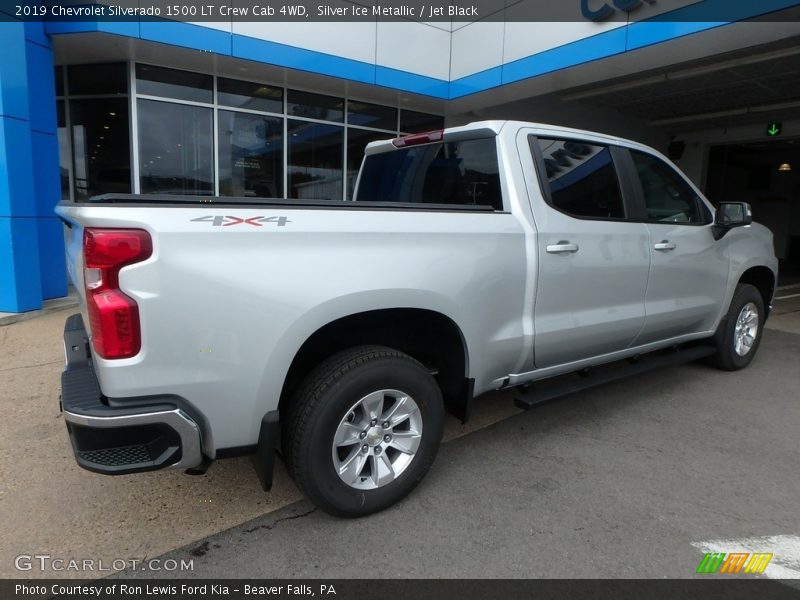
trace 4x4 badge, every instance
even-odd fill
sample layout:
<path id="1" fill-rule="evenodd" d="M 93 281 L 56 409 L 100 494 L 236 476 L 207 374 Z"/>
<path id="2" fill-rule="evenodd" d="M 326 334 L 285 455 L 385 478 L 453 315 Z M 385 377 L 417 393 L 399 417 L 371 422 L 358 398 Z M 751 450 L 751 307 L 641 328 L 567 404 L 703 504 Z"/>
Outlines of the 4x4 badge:
<path id="1" fill-rule="evenodd" d="M 262 227 L 264 223 L 273 223 L 280 227 L 284 226 L 291 221 L 285 216 L 258 216 L 246 218 L 242 218 L 234 216 L 210 215 L 191 219 L 192 222 L 206 222 L 215 227 L 222 226 L 233 226 L 245 224 L 257 227 Z"/>

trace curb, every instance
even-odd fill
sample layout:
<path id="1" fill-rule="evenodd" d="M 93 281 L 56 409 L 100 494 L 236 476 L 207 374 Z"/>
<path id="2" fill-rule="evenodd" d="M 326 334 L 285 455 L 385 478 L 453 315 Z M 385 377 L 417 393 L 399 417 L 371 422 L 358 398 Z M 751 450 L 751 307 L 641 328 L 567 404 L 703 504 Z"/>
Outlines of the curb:
<path id="1" fill-rule="evenodd" d="M 41 316 L 45 314 L 79 306 L 77 292 L 70 286 L 69 291 L 67 296 L 44 301 L 42 309 L 19 313 L 4 313 L 0 312 L 0 327 L 9 325 Z"/>

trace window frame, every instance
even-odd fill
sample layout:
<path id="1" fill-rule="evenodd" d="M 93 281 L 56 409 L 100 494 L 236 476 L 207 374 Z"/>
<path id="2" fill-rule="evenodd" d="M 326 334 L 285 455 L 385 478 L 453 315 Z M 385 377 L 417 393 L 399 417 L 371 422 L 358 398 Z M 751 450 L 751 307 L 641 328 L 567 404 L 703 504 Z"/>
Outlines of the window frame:
<path id="1" fill-rule="evenodd" d="M 445 120 L 444 111 L 429 112 L 401 106 L 399 102 L 388 103 L 383 99 L 368 98 L 357 93 L 351 94 L 348 89 L 341 93 L 332 93 L 303 85 L 293 86 L 268 78 L 248 77 L 242 78 L 236 74 L 222 73 L 207 69 L 193 69 L 150 60 L 136 60 L 130 59 L 93 62 L 88 64 L 120 63 L 126 71 L 127 94 L 103 94 L 95 96 L 80 96 L 70 93 L 68 68 L 73 64 L 60 64 L 55 66 L 54 79 L 59 75 L 64 82 L 63 94 L 58 96 L 58 100 L 64 101 L 69 155 L 69 200 L 76 202 L 74 174 L 74 154 L 69 105 L 72 99 L 109 98 L 126 98 L 128 107 L 128 125 L 131 179 L 130 184 L 131 193 L 137 194 L 141 192 L 141 171 L 140 158 L 138 100 L 143 99 L 180 105 L 212 108 L 213 172 L 213 197 L 224 198 L 220 194 L 219 149 L 219 111 L 227 111 L 281 118 L 283 123 L 283 143 L 282 156 L 283 180 L 283 198 L 288 198 L 289 145 L 287 131 L 289 119 L 314 123 L 336 125 L 343 128 L 341 199 L 349 200 L 347 179 L 348 147 L 348 134 L 351 129 L 379 133 L 381 138 L 388 139 L 404 135 L 400 128 L 403 115 L 409 112 Z M 186 72 L 191 74 L 212 77 L 212 95 L 210 101 L 189 100 L 165 96 L 146 94 L 137 85 L 137 65 L 141 65 Z M 277 112 L 231 106 L 219 102 L 219 79 L 225 79 L 268 86 L 281 90 L 283 99 Z M 334 121 L 288 114 L 288 96 L 290 91 L 333 97 L 342 100 L 343 114 L 341 121 Z M 349 118 L 350 102 L 368 104 L 392 109 L 397 113 L 390 130 L 352 123 Z"/>
<path id="2" fill-rule="evenodd" d="M 638 218 L 638 207 L 635 201 L 635 191 L 624 161 L 626 149 L 622 146 L 572 135 L 561 135 L 554 131 L 552 135 L 528 134 L 528 142 L 533 160 L 540 191 L 548 207 L 570 218 L 583 221 L 592 221 L 622 223 L 638 223 L 642 221 Z M 543 154 L 539 143 L 540 139 L 552 139 L 562 141 L 571 141 L 609 148 L 611 154 L 612 162 L 620 189 L 625 218 L 579 216 L 569 213 L 554 205 Z"/>
<path id="3" fill-rule="evenodd" d="M 652 152 L 637 148 L 622 147 L 624 154 L 622 161 L 633 191 L 633 196 L 640 222 L 647 224 L 696 227 L 707 227 L 713 224 L 714 218 L 714 212 L 706 203 L 701 193 L 681 171 L 669 162 Z M 654 220 L 648 218 L 647 206 L 643 187 L 633 157 L 634 152 L 644 155 L 660 163 L 669 169 L 687 188 L 693 192 L 695 208 L 703 219 L 699 222 L 678 222 Z"/>

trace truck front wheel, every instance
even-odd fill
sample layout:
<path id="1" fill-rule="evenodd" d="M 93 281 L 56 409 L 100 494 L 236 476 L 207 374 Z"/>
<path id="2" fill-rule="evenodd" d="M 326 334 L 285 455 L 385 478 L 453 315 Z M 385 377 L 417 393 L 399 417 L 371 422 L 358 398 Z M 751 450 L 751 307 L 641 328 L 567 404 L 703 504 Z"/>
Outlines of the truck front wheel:
<path id="1" fill-rule="evenodd" d="M 716 347 L 716 354 L 711 357 L 712 363 L 719 368 L 730 371 L 739 370 L 750 364 L 756 353 L 760 342 L 766 315 L 764 303 L 760 293 L 754 286 L 747 284 L 739 284 L 735 291 L 727 314 L 720 324 L 713 340 Z"/>
<path id="2" fill-rule="evenodd" d="M 324 361 L 310 373 L 294 395 L 284 422 L 283 449 L 290 472 L 297 485 L 314 504 L 327 512 L 338 516 L 353 517 L 366 515 L 388 507 L 406 496 L 424 476 L 433 462 L 441 439 L 444 413 L 441 393 L 434 379 L 421 364 L 406 354 L 386 347 L 363 346 L 341 352 Z"/>

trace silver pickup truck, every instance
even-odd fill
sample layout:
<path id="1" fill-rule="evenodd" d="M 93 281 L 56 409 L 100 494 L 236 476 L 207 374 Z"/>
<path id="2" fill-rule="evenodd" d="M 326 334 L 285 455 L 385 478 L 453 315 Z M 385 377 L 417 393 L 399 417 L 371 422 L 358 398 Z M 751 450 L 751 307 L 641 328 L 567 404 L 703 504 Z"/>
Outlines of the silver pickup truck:
<path id="1" fill-rule="evenodd" d="M 517 387 L 516 404 L 525 408 L 587 387 L 678 362 L 707 358 L 727 371 L 746 367 L 756 353 L 775 289 L 777 270 L 770 231 L 753 222 L 748 204 L 723 202 L 716 210 L 665 157 L 648 147 L 614 137 L 532 123 L 491 121 L 369 144 L 352 201 L 166 196 L 108 195 L 83 203 L 62 203 L 56 210 L 68 226 L 68 269 L 81 297 L 81 312 L 67 319 L 61 404 L 78 464 L 94 472 L 118 474 L 172 467 L 202 473 L 214 459 L 251 453 L 264 489 L 270 489 L 276 449 L 299 487 L 317 506 L 336 515 L 357 516 L 380 510 L 402 499 L 426 474 L 437 453 L 446 411 L 466 421 L 473 397 L 491 390 Z"/>

